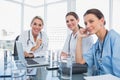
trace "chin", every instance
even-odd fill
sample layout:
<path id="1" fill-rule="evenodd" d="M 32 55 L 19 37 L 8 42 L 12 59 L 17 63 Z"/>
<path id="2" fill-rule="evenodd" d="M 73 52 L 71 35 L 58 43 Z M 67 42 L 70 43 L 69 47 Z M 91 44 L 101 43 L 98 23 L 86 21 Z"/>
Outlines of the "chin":
<path id="1" fill-rule="evenodd" d="M 38 33 L 34 33 L 34 35 L 38 35 Z"/>
<path id="2" fill-rule="evenodd" d="M 96 34 L 93 32 L 89 32 L 89 36 L 90 35 Z"/>

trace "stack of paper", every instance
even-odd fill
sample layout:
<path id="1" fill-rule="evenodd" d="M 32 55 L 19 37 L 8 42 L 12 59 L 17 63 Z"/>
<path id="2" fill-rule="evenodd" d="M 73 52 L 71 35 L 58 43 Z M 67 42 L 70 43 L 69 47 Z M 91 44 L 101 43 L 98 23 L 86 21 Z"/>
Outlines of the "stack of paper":
<path id="1" fill-rule="evenodd" d="M 94 76 L 83 77 L 86 79 L 84 80 L 120 80 L 120 78 L 117 77 L 110 74 L 105 74 L 107 75 Z"/>

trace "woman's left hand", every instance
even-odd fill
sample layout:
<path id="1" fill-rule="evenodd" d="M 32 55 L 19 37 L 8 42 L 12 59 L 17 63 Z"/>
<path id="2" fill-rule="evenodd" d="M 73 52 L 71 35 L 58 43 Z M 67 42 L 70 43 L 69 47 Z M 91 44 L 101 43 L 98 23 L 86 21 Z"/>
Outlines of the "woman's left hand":
<path id="1" fill-rule="evenodd" d="M 24 52 L 24 56 L 26 57 L 33 58 L 34 57 L 33 53 L 30 53 Z"/>

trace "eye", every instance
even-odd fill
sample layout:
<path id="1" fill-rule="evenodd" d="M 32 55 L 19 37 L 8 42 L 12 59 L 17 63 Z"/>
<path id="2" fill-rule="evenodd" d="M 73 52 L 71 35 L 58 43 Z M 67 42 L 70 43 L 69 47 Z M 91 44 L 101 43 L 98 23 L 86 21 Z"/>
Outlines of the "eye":
<path id="1" fill-rule="evenodd" d="M 95 21 L 91 20 L 90 19 L 89 23 L 93 23 Z"/>
<path id="2" fill-rule="evenodd" d="M 33 23 L 33 25 L 37 25 L 37 23 Z"/>
<path id="3" fill-rule="evenodd" d="M 42 24 L 39 24 L 39 26 L 42 26 Z"/>
<path id="4" fill-rule="evenodd" d="M 43 25 L 41 24 L 34 23 L 32 24 L 36 26 L 37 25 L 41 27 Z"/>
<path id="5" fill-rule="evenodd" d="M 68 19 L 67 21 L 66 19 L 66 23 L 69 23 Z"/>

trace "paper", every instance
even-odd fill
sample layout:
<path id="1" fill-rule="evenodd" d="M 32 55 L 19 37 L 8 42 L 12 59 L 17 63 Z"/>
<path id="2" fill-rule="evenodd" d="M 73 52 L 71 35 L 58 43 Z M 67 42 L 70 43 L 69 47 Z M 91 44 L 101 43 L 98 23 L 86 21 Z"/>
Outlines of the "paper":
<path id="1" fill-rule="evenodd" d="M 36 75 L 37 71 L 37 68 L 27 68 L 27 76 Z"/>
<path id="2" fill-rule="evenodd" d="M 86 80 L 120 80 L 120 78 L 117 77 L 110 74 L 104 74 L 106 75 L 94 76 L 89 76 L 83 78 Z"/>

